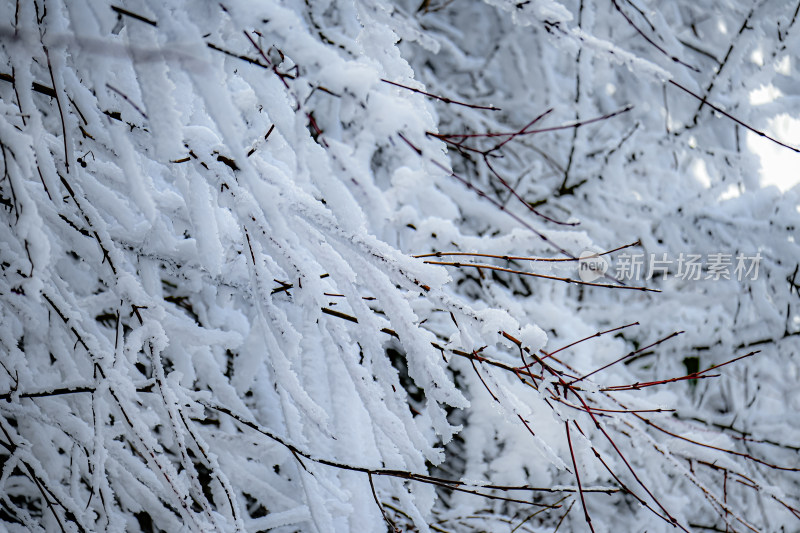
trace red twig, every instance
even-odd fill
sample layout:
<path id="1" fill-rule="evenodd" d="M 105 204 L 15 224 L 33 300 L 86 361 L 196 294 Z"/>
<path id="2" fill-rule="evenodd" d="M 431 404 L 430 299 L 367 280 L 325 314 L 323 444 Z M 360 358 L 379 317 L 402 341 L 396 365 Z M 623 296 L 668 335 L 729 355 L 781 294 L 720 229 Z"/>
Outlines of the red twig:
<path id="1" fill-rule="evenodd" d="M 483 159 L 487 167 L 490 171 L 511 194 L 530 211 L 536 215 L 552 223 L 568 226 L 576 226 L 580 224 L 577 222 L 564 222 L 556 220 L 540 212 L 536 209 L 528 202 L 521 197 L 511 185 L 506 182 L 504 178 L 496 171 L 490 162 L 487 154 L 483 154 Z"/>
<path id="2" fill-rule="evenodd" d="M 594 338 L 630 327 L 640 325 L 638 321 L 633 323 L 628 324 L 618 327 L 603 331 L 598 332 L 594 334 L 578 340 L 562 347 L 556 350 L 551 352 L 547 352 L 541 351 L 544 355 L 543 360 L 553 356 L 557 353 L 572 347 L 578 344 Z"/>
<path id="3" fill-rule="evenodd" d="M 664 342 L 683 333 L 683 330 L 678 332 L 675 332 L 655 342 L 631 352 L 577 379 L 571 382 L 570 385 L 572 385 L 583 380 L 624 360 Z"/>
<path id="4" fill-rule="evenodd" d="M 697 372 L 678 377 L 663 380 L 625 385 L 608 387 L 600 390 L 604 391 L 638 390 L 638 389 L 680 381 L 694 379 L 701 379 L 713 377 L 719 377 L 719 374 L 706 374 L 711 371 L 759 353 L 757 350 L 711 367 L 702 371 Z"/>
<path id="5" fill-rule="evenodd" d="M 470 358 L 470 362 L 473 368 L 473 369 L 483 385 L 492 397 L 494 401 L 499 403 L 499 399 L 497 397 L 490 388 L 481 375 L 475 363 L 475 359 L 479 357 L 475 351 L 472 351 L 473 357 L 474 358 Z"/>
<path id="6" fill-rule="evenodd" d="M 677 439 L 697 445 L 706 448 L 718 451 L 746 459 L 762 465 L 771 469 L 792 472 L 800 472 L 800 468 L 796 467 L 792 467 L 782 466 L 759 459 L 747 453 L 741 452 L 720 447 L 694 440 L 677 434 L 668 430 L 637 414 L 633 415 L 649 426 L 661 432 Z"/>

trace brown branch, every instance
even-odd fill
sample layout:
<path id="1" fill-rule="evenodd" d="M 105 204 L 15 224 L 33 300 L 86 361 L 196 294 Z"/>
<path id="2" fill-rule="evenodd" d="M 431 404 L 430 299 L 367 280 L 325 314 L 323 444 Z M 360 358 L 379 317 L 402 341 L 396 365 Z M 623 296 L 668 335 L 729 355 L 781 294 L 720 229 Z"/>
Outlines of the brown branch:
<path id="1" fill-rule="evenodd" d="M 580 479 L 579 471 L 575 457 L 569 429 L 569 421 L 565 421 L 566 435 L 574 470 L 574 473 L 579 491 L 579 494 L 584 512 L 584 518 L 591 531 L 594 533 L 594 528 L 592 524 L 590 515 L 587 508 L 583 491 Z"/>
<path id="2" fill-rule="evenodd" d="M 69 174 L 69 154 L 68 141 L 65 121 L 61 101 L 57 91 L 52 65 L 47 47 L 43 45 L 43 48 L 47 61 L 48 70 L 50 75 L 53 86 L 58 109 L 61 121 L 62 132 L 64 148 L 64 161 L 67 174 Z"/>
<path id="3" fill-rule="evenodd" d="M 572 501 L 566 511 L 560 518 L 553 532 L 553 533 L 557 533 L 557 532 L 560 527 L 562 523 L 569 513 L 573 507 L 575 502 L 573 501 Z"/>
<path id="4" fill-rule="evenodd" d="M 678 332 L 674 332 L 667 336 L 648 345 L 631 352 L 587 374 L 571 382 L 570 385 L 581 381 L 595 374 L 629 358 L 643 351 L 658 345 L 683 333 L 683 330 Z"/>
<path id="5" fill-rule="evenodd" d="M 556 220 L 540 212 L 532 205 L 527 201 L 523 199 L 511 185 L 507 183 L 505 179 L 497 172 L 490 162 L 487 154 L 483 154 L 483 160 L 489 170 L 495 177 L 509 192 L 513 197 L 526 207 L 526 208 L 537 216 L 555 224 L 569 226 L 575 226 L 579 225 L 579 222 L 565 222 Z"/>
<path id="6" fill-rule="evenodd" d="M 107 83 L 106 82 L 106 87 L 117 94 L 130 104 L 136 111 L 138 111 L 143 118 L 148 119 L 147 114 L 135 103 L 125 94 L 123 92 Z"/>
<path id="7" fill-rule="evenodd" d="M 206 42 L 207 47 L 224 54 L 244 61 L 262 68 L 269 69 L 270 67 L 269 65 L 265 65 L 259 61 L 246 56 L 242 55 L 236 53 L 222 48 L 211 42 Z"/>
<path id="8" fill-rule="evenodd" d="M 470 134 L 440 134 L 429 132 L 426 133 L 432 137 L 453 139 L 458 138 L 462 139 L 471 138 L 481 138 L 504 137 L 509 136 L 513 137 L 543 133 L 575 128 L 606 120 L 631 111 L 635 106 L 629 105 L 620 110 L 598 117 L 581 121 L 577 121 L 559 126 L 530 130 L 522 130 L 514 132 L 494 132 Z"/>
<path id="9" fill-rule="evenodd" d="M 634 390 L 638 390 L 642 388 L 687 380 L 708 378 L 721 376 L 718 374 L 706 374 L 711 371 L 759 353 L 759 351 L 754 351 L 747 354 L 743 355 L 701 371 L 673 378 L 649 382 L 637 383 L 626 385 L 614 386 L 601 389 L 601 391 L 611 391 Z"/>
<path id="10" fill-rule="evenodd" d="M 388 79 L 380 78 L 382 82 L 408 90 L 441 101 L 445 103 L 463 106 L 470 108 L 494 111 L 500 111 L 501 109 L 491 105 L 487 106 L 484 106 L 457 101 L 446 97 L 436 95 L 425 91 L 387 80 Z"/>
<path id="11" fill-rule="evenodd" d="M 574 259 L 575 256 L 559 246 L 541 232 L 537 230 L 530 224 L 519 216 L 509 210 L 502 204 L 480 189 L 433 158 L 429 158 L 430 162 L 464 185 L 470 190 L 476 193 L 479 197 L 484 198 L 501 211 L 505 213 L 518 223 L 533 233 L 542 240 L 564 255 Z M 603 276 L 624 286 L 623 282 L 606 273 Z M 401 136 L 406 143 L 420 155 L 422 155 L 420 150 Z"/>
<path id="12" fill-rule="evenodd" d="M 719 113 L 743 127 L 759 136 L 767 139 L 778 145 L 788 149 L 796 153 L 800 153 L 800 148 L 795 147 L 780 141 L 762 131 L 756 129 L 717 106 L 706 100 L 706 98 L 700 96 L 681 84 L 672 80 L 668 80 L 668 83 L 678 88 L 707 105 Z"/>
<path id="13" fill-rule="evenodd" d="M 367 473 L 370 486 L 374 500 L 380 511 L 385 521 L 389 526 L 394 533 L 401 533 L 401 531 L 388 515 L 386 512 L 377 495 L 373 480 L 373 477 L 371 473 Z"/>
<path id="14" fill-rule="evenodd" d="M 207 408 L 224 414 L 243 425 L 267 437 L 281 445 L 294 455 L 321 465 L 377 476 L 384 476 L 436 485 L 446 488 L 487 498 L 554 509 L 557 505 L 545 504 L 484 493 L 474 490 L 466 489 L 471 485 L 463 481 L 446 479 L 402 470 L 379 468 L 372 468 L 344 463 L 315 456 L 303 450 L 257 423 L 242 416 L 221 405 L 199 398 L 198 402 Z M 508 492 L 512 491 L 558 493 L 575 493 L 578 489 L 568 487 L 558 488 L 523 485 L 515 486 L 489 484 L 480 486 L 484 489 Z M 619 492 L 618 488 L 585 488 L 583 492 L 602 493 L 609 494 Z"/>
<path id="15" fill-rule="evenodd" d="M 646 292 L 662 292 L 658 289 L 652 289 L 644 287 L 606 284 L 590 282 L 568 278 L 516 270 L 485 264 L 449 262 L 428 261 L 424 261 L 425 264 L 452 266 L 460 268 L 467 267 L 505 272 L 520 275 L 560 281 L 570 284 L 575 284 L 588 286 L 618 289 L 636 290 Z"/>
<path id="16" fill-rule="evenodd" d="M 701 447 L 718 451 L 746 459 L 762 465 L 771 469 L 792 472 L 800 472 L 800 468 L 796 467 L 792 467 L 782 466 L 759 459 L 750 454 L 720 447 L 694 440 L 677 434 L 668 430 L 637 414 L 633 415 L 638 418 L 647 425 L 657 430 L 674 438 L 697 445 Z"/>
<path id="17" fill-rule="evenodd" d="M 515 343 L 519 347 L 521 356 L 525 350 L 549 373 L 558 380 L 558 384 L 563 387 L 566 393 L 571 392 L 584 407 L 586 412 L 593 422 L 596 428 L 606 439 L 626 466 L 628 470 L 641 487 L 662 511 L 667 516 L 662 518 L 666 521 L 688 533 L 688 530 L 679 524 L 677 520 L 671 515 L 639 477 L 635 470 L 597 418 L 582 396 L 579 394 L 578 389 L 565 381 L 562 373 L 554 369 L 546 363 L 534 353 L 528 349 L 523 350 L 522 342 L 505 332 L 502 332 L 503 336 Z M 661 517 L 662 516 L 649 506 L 646 506 L 656 514 Z M 637 418 L 641 418 L 639 414 L 634 414 Z M 524 356 L 523 363 L 525 364 Z"/>
<path id="18" fill-rule="evenodd" d="M 52 98 L 56 98 L 56 91 L 51 87 L 46 86 L 37 82 L 32 82 L 32 90 L 41 94 L 43 94 Z M 15 83 L 15 78 L 13 75 L 0 72 L 0 80 L 5 81 L 11 83 Z"/>
<path id="19" fill-rule="evenodd" d="M 52 389 L 22 392 L 14 391 L 15 392 L 0 393 L 0 400 L 11 401 L 16 397 L 21 398 L 41 398 L 83 393 L 92 393 L 96 392 L 97 386 L 79 386 L 75 387 L 63 387 Z M 136 388 L 136 392 L 152 392 L 153 382 Z"/>
<path id="20" fill-rule="evenodd" d="M 549 357 L 551 357 L 557 353 L 572 347 L 578 344 L 594 338 L 630 327 L 640 325 L 638 321 L 633 323 L 628 324 L 614 328 L 608 330 L 597 332 L 591 335 L 578 340 L 571 343 L 555 350 L 551 352 L 544 352 L 545 357 L 541 359 L 546 359 Z"/>
<path id="21" fill-rule="evenodd" d="M 708 104 L 707 99 L 710 95 L 718 78 L 721 74 L 728 62 L 734 49 L 736 42 L 746 29 L 748 29 L 748 24 L 760 2 L 754 2 L 753 6 L 748 14 L 745 18 L 737 34 L 732 41 L 727 51 L 725 56 L 713 73 L 702 98 L 698 97 L 700 104 L 695 112 L 691 123 L 695 126 L 698 122 L 699 116 L 703 106 Z M 670 82 L 677 86 L 671 79 Z M 715 111 L 715 107 L 710 105 Z"/>
<path id="22" fill-rule="evenodd" d="M 612 0 L 612 3 L 615 9 L 625 18 L 629 25 L 635 29 L 637 33 L 662 54 L 667 57 L 672 61 L 681 65 L 695 72 L 701 72 L 701 70 L 683 61 L 679 58 L 671 54 L 644 33 L 620 7 L 617 2 L 617 0 Z"/>
<path id="23" fill-rule="evenodd" d="M 111 5 L 110 8 L 114 11 L 120 16 L 127 16 L 131 18 L 135 19 L 150 25 L 157 28 L 157 22 L 155 21 L 122 8 L 117 6 Z"/>

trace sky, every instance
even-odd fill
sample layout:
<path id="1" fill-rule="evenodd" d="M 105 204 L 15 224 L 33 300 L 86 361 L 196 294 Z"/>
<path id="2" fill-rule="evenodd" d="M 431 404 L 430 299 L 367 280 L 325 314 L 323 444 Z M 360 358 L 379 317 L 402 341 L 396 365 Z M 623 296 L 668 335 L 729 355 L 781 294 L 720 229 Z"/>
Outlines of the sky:
<path id="1" fill-rule="evenodd" d="M 748 131 L 747 138 L 748 145 L 761 159 L 761 182 L 764 186 L 775 185 L 783 192 L 800 183 L 800 154 L 780 146 L 769 140 Z M 786 113 L 777 116 L 771 120 L 766 133 L 781 141 L 794 146 L 800 146 L 800 109 L 793 115 Z M 779 90 L 770 84 L 751 93 L 751 104 L 765 104 L 773 100 L 781 94 Z"/>

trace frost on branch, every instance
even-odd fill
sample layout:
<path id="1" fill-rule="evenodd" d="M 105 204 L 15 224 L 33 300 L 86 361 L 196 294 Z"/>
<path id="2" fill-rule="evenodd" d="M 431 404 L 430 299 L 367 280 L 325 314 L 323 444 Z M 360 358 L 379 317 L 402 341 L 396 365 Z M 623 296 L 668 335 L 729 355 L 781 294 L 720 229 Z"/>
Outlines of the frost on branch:
<path id="1" fill-rule="evenodd" d="M 797 12 L 777 4 L 738 4 L 712 15 L 694 2 L 573 2 L 323 1 L 190 3 L 173 0 L 104 3 L 93 0 L 3 1 L 0 152 L 2 159 L 0 276 L 0 521 L 11 531 L 551 531 L 790 530 L 797 527 L 799 424 L 787 414 L 800 407 L 796 389 L 798 338 L 798 190 L 762 189 L 744 135 L 763 131 L 779 113 L 796 113 Z M 668 271 L 621 284 L 613 268 L 592 283 L 576 277 L 576 258 L 586 250 L 624 254 L 762 254 L 758 279 L 680 281 Z M 750 106 L 751 91 L 770 83 L 780 95 L 772 104 Z"/>

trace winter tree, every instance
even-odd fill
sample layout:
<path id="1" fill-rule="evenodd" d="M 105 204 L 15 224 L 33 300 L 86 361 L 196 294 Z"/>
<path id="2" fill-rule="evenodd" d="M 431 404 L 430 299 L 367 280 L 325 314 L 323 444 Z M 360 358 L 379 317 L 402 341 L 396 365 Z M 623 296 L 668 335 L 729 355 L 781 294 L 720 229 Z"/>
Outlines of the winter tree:
<path id="1" fill-rule="evenodd" d="M 800 188 L 765 186 L 753 147 L 760 142 L 800 162 L 800 140 L 787 132 L 800 113 L 800 3 L 782 1 L 528 0 L 193 1 L 3 0 L 0 78 L 0 269 L 0 521 L 7 531 L 304 531 L 537 532 L 568 531 L 797 531 L 800 525 L 799 273 Z"/>

